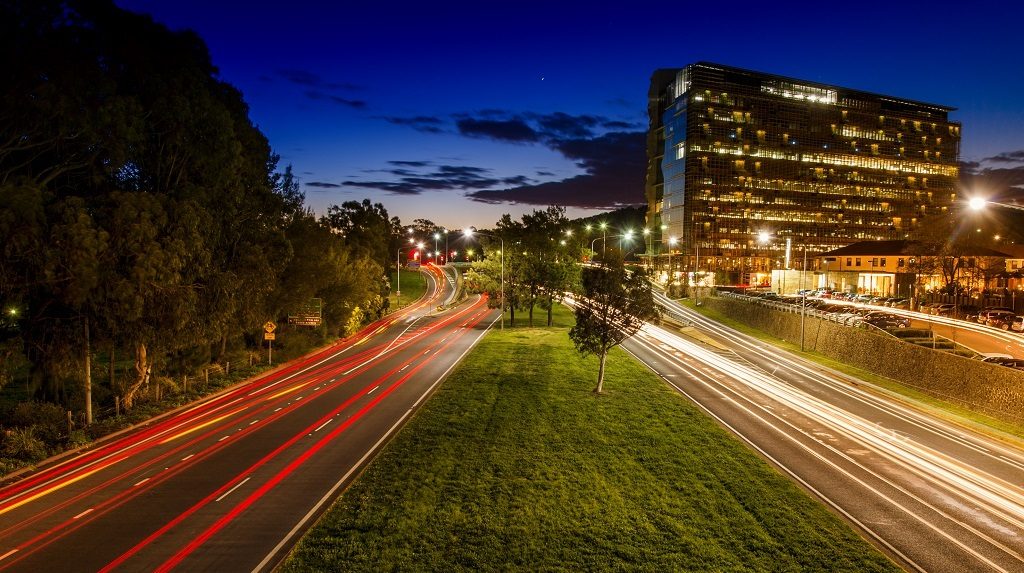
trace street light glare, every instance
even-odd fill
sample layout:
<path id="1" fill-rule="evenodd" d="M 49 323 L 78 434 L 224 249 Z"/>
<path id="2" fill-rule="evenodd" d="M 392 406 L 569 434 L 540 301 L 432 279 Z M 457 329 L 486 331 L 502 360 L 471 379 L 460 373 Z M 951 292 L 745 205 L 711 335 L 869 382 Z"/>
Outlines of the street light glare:
<path id="1" fill-rule="evenodd" d="M 670 245 L 674 245 L 677 244 L 678 240 L 678 238 L 674 237 L 670 237 L 669 239 L 669 243 Z"/>
<path id="2" fill-rule="evenodd" d="M 770 240 L 771 236 L 767 231 L 761 231 L 759 234 L 759 241 L 763 243 L 767 243 Z"/>
<path id="3" fill-rule="evenodd" d="M 474 230 L 472 227 L 469 227 L 464 230 L 464 236 L 468 237 L 472 237 Z"/>
<path id="4" fill-rule="evenodd" d="M 984 209 L 988 201 L 980 197 L 974 197 L 969 200 L 969 207 L 973 210 L 978 211 Z"/>

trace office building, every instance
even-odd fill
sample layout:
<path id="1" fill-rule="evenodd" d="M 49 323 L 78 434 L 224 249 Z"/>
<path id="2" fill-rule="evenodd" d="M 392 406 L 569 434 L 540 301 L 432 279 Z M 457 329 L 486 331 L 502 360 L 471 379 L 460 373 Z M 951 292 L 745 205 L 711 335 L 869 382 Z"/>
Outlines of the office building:
<path id="1" fill-rule="evenodd" d="M 649 95 L 648 169 L 647 174 L 648 227 L 665 227 L 663 249 L 675 237 L 675 269 L 693 270 L 698 264 L 701 271 L 715 271 L 717 283 L 747 284 L 754 273 L 802 266 L 804 248 L 812 261 L 818 254 L 863 240 L 904 240 L 925 216 L 946 211 L 956 199 L 961 125 L 947 117 L 955 108 L 703 62 L 678 69 L 661 69 L 653 73 Z"/>

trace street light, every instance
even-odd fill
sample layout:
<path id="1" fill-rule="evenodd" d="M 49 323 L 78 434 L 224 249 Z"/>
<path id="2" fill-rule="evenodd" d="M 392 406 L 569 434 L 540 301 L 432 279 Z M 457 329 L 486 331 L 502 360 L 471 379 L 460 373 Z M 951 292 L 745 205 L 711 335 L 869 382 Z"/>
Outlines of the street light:
<path id="1" fill-rule="evenodd" d="M 614 234 L 616 235 L 598 237 L 591 241 L 591 252 L 596 252 L 594 248 L 594 244 L 598 241 L 602 241 L 603 247 L 603 253 L 606 253 L 606 238 L 613 238 L 620 237 L 620 250 L 622 250 L 622 238 L 629 240 L 631 239 L 632 233 L 630 230 L 622 234 Z"/>
<path id="2" fill-rule="evenodd" d="M 504 290 L 504 251 L 503 238 L 495 235 L 475 231 L 471 226 L 464 231 L 464 235 L 467 237 L 472 237 L 474 233 L 499 239 L 501 246 L 501 254 L 500 252 L 501 270 L 500 288 L 501 296 L 501 329 L 503 332 L 504 324 L 505 301 Z"/>
<path id="3" fill-rule="evenodd" d="M 806 290 L 804 286 L 804 277 L 806 273 L 807 261 L 807 256 L 806 243 L 801 241 L 801 247 L 803 251 L 803 265 L 800 278 L 801 304 L 800 341 L 800 351 L 804 353 L 805 347 L 805 330 L 806 308 Z M 766 231 L 759 232 L 759 239 L 762 244 L 768 244 L 771 238 L 771 234 Z M 787 236 L 787 250 L 786 254 L 787 268 L 788 270 L 789 252 L 790 246 L 792 239 Z M 769 265 L 769 271 L 771 271 L 771 265 Z"/>
<path id="4" fill-rule="evenodd" d="M 434 263 L 437 264 L 438 242 L 440 238 L 440 233 L 435 232 L 434 234 L 435 244 L 435 250 L 433 255 L 434 259 Z"/>
<path id="5" fill-rule="evenodd" d="M 603 221 L 600 225 L 602 232 L 603 255 L 606 254 L 606 240 L 605 242 L 606 237 L 607 223 Z"/>
<path id="6" fill-rule="evenodd" d="M 671 297 L 671 288 L 673 277 L 672 266 L 671 264 L 672 248 L 679 240 L 675 237 L 670 237 L 669 240 L 668 265 L 668 273 L 667 284 L 669 288 L 669 294 Z"/>
<path id="7" fill-rule="evenodd" d="M 400 298 L 401 294 L 400 285 L 401 270 L 400 261 L 400 256 L 402 248 L 398 247 L 396 254 L 396 275 L 397 279 L 396 298 L 396 308 L 400 308 L 401 304 L 401 300 Z"/>
<path id="8" fill-rule="evenodd" d="M 642 232 L 645 238 L 645 245 L 648 262 L 649 264 L 652 253 L 651 238 L 651 230 L 648 228 L 644 228 Z"/>
<path id="9" fill-rule="evenodd" d="M 985 209 L 989 205 L 993 205 L 1006 208 L 1020 210 L 1024 210 L 1024 206 L 1013 204 L 1001 203 L 987 200 L 981 197 L 972 197 L 968 202 L 968 206 L 975 211 L 980 211 Z"/>

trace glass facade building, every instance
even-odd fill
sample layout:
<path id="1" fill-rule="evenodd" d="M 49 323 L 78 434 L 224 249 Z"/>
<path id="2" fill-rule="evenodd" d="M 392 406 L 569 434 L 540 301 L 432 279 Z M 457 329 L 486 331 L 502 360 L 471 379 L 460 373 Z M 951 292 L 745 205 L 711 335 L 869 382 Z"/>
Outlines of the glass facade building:
<path id="1" fill-rule="evenodd" d="M 810 257 L 858 241 L 904 239 L 923 217 L 948 209 L 956 199 L 961 125 L 947 117 L 955 108 L 702 62 L 679 69 L 657 70 L 652 77 L 649 99 L 648 165 L 646 187 L 649 226 L 666 225 L 663 242 L 677 237 L 676 254 L 684 268 L 697 268 L 707 271 L 718 271 L 721 282 L 747 283 L 752 273 L 800 266 L 804 248 Z"/>

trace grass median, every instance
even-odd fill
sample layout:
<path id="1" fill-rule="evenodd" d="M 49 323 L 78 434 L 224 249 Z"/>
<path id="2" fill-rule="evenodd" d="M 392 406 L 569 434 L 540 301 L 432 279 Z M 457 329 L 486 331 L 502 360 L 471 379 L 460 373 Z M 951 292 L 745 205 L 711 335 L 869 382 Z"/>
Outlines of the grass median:
<path id="1" fill-rule="evenodd" d="M 554 328 L 512 328 L 489 334 L 359 478 L 309 532 L 282 566 L 281 571 L 562 571 L 591 570 L 702 571 L 895 571 L 899 570 L 845 524 L 742 445 L 636 361 L 617 348 L 609 357 L 605 396 L 593 395 L 597 359 L 580 359 L 566 335 L 572 313 L 559 308 Z"/>

